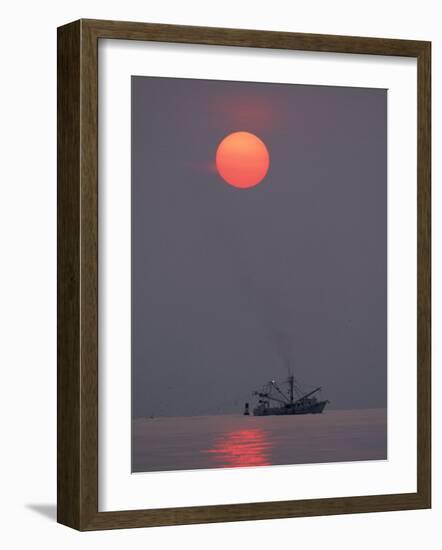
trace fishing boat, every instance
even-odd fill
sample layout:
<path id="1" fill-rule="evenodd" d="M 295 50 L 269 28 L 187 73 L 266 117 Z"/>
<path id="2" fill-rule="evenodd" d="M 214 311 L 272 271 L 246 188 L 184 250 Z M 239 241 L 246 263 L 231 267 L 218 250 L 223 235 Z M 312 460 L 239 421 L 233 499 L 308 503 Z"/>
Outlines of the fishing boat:
<path id="1" fill-rule="evenodd" d="M 306 393 L 302 392 L 295 380 L 294 376 L 290 375 L 283 383 L 278 385 L 274 380 L 269 381 L 261 390 L 252 393 L 259 398 L 258 404 L 253 410 L 253 416 L 284 415 L 313 414 L 319 414 L 323 412 L 329 401 L 320 399 L 316 396 L 323 388 L 318 387 Z M 249 415 L 249 404 L 245 403 L 244 415 Z M 282 389 L 287 385 L 289 389 Z"/>

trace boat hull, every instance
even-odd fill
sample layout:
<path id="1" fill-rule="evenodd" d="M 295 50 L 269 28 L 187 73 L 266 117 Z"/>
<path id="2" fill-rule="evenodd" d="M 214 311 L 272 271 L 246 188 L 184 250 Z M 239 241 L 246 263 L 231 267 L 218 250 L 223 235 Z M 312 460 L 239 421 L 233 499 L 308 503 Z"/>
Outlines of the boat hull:
<path id="1" fill-rule="evenodd" d="M 325 407 L 328 403 L 328 401 L 317 401 L 316 403 L 295 405 L 297 404 L 278 407 L 270 407 L 260 406 L 256 407 L 253 411 L 254 416 L 288 415 L 318 414 L 320 414 L 324 411 Z"/>

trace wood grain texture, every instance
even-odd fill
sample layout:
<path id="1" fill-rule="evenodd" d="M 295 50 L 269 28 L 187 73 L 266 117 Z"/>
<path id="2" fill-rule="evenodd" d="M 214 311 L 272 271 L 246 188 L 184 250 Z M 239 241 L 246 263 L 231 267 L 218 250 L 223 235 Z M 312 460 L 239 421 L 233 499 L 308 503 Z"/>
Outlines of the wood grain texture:
<path id="1" fill-rule="evenodd" d="M 418 58 L 418 142 L 417 147 L 418 159 L 417 190 L 418 220 L 417 250 L 418 276 L 417 309 L 418 313 L 417 326 L 417 404 L 418 416 L 417 420 L 418 474 L 418 493 L 431 505 L 431 43 L 426 43 Z"/>
<path id="2" fill-rule="evenodd" d="M 431 380 L 430 365 L 431 327 L 430 232 L 431 98 L 430 91 L 431 51 L 429 42 L 385 39 L 182 26 L 110 21 L 82 20 L 58 28 L 58 352 L 58 485 L 58 521 L 79 530 L 89 530 L 215 522 L 427 508 L 431 506 Z M 103 38 L 328 52 L 416 57 L 418 62 L 418 172 L 417 176 L 418 210 L 418 428 L 417 493 L 387 495 L 160 509 L 106 512 L 98 512 L 98 188 L 98 40 Z"/>
<path id="3" fill-rule="evenodd" d="M 58 134 L 57 169 L 57 358 L 57 513 L 58 521 L 74 527 L 79 527 L 79 511 L 81 499 L 80 488 L 80 470 L 81 450 L 79 437 L 80 407 L 80 357 L 79 353 L 80 313 L 79 295 L 80 291 L 80 210 L 79 195 L 80 161 L 80 23 L 76 22 L 58 31 L 57 100 L 58 104 L 57 129 Z"/>
<path id="4" fill-rule="evenodd" d="M 81 20 L 90 32 L 97 37 L 104 38 L 181 43 L 196 43 L 200 44 L 297 50 L 327 52 L 368 54 L 377 55 L 395 55 L 417 57 L 422 50 L 425 43 L 420 41 L 327 35 L 221 28 L 155 24 L 131 22 L 91 20 Z"/>

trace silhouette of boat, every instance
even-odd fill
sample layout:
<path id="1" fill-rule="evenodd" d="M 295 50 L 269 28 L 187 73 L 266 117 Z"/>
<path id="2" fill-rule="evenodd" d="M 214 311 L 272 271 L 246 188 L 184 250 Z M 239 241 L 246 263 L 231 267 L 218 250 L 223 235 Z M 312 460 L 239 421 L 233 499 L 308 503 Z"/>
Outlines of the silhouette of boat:
<path id="1" fill-rule="evenodd" d="M 293 375 L 290 375 L 281 385 L 288 385 L 288 390 L 283 389 L 273 380 L 269 381 L 261 390 L 253 392 L 253 395 L 259 397 L 258 404 L 253 410 L 253 416 L 282 415 L 315 414 L 321 414 L 329 402 L 328 400 L 320 400 L 315 395 L 323 389 L 319 386 L 313 390 L 306 393 L 302 392 L 296 383 Z M 249 404 L 245 403 L 244 415 L 249 415 Z M 272 406 L 273 403 L 278 403 L 278 405 Z"/>

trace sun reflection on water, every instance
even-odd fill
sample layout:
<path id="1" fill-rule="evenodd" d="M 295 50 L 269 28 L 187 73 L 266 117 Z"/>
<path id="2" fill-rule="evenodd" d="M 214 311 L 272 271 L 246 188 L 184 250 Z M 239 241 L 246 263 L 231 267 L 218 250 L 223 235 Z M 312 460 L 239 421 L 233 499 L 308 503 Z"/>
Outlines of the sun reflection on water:
<path id="1" fill-rule="evenodd" d="M 231 467 L 241 467 L 264 466 L 271 465 L 270 454 L 272 445 L 266 432 L 261 429 L 245 429 L 226 433 L 216 439 L 213 448 L 202 451 L 208 453 L 216 464 L 216 466 Z"/>

